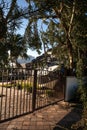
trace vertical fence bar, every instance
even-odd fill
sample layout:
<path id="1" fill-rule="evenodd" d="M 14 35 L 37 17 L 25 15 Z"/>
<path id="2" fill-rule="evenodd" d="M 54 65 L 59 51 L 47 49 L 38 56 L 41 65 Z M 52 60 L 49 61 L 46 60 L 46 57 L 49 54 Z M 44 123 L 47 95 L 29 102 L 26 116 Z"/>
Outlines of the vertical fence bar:
<path id="1" fill-rule="evenodd" d="M 9 118 L 11 115 L 11 111 L 12 103 L 11 105 L 12 99 L 11 98 L 12 94 L 11 90 L 12 92 L 12 90 L 10 86 L 9 95 Z M 10 75 L 9 77 L 9 73 L 8 71 L 9 81 L 10 82 L 11 82 Z"/>
<path id="2" fill-rule="evenodd" d="M 1 97 L 0 104 L 0 121 L 2 119 L 2 115 L 3 103 L 3 80 L 4 76 L 3 72 L 4 70 L 2 68 L 1 77 L 2 75 L 1 80 L 1 94 L 0 92 L 1 96 L 0 99 Z"/>
<path id="3" fill-rule="evenodd" d="M 15 104 L 16 98 L 15 100 L 16 95 L 15 97 L 16 93 L 15 86 L 14 85 L 15 81 L 15 77 L 13 71 L 12 73 L 12 77 L 11 86 L 13 89 L 13 117 L 15 114 Z"/>
<path id="4" fill-rule="evenodd" d="M 33 84 L 32 97 L 32 111 L 34 111 L 36 106 L 36 95 L 37 83 L 37 70 L 34 70 L 34 80 Z"/>
<path id="5" fill-rule="evenodd" d="M 16 81 L 17 86 L 16 87 L 17 90 L 16 101 L 17 99 L 16 104 L 16 115 L 18 115 L 19 109 L 18 111 L 19 107 L 18 108 L 19 100 L 19 95 L 18 86 L 18 82 Z M 17 78 L 19 77 L 17 76 L 16 74 Z M 16 69 L 16 71 L 17 71 L 17 70 Z"/>
<path id="6" fill-rule="evenodd" d="M 8 83 L 6 83 L 5 90 L 6 97 L 5 102 L 5 108 L 4 115 L 4 119 L 6 119 L 7 113 L 7 103 L 8 99 L 7 101 L 8 97 L 8 88 L 7 87 Z M 4 71 L 4 76 L 5 80 L 4 78 L 5 82 L 7 82 L 6 79 L 5 75 L 6 77 L 5 73 L 6 75 L 5 69 Z"/>
<path id="7" fill-rule="evenodd" d="M 25 110 L 27 113 L 28 105 L 28 90 L 26 93 L 26 99 L 25 106 Z M 28 75 L 28 71 L 26 71 L 26 86 L 28 86 L 28 80 L 29 82 Z M 26 88 L 27 90 L 27 87 Z"/>
<path id="8" fill-rule="evenodd" d="M 19 111 L 20 109 L 20 114 L 22 114 L 22 110 L 23 110 L 22 106 L 23 102 L 22 103 L 23 99 L 23 94 L 22 85 L 23 83 L 21 79 L 20 78 L 20 72 L 19 74 L 19 78 L 18 81 L 19 79 L 20 91 L 20 104 Z"/>
<path id="9" fill-rule="evenodd" d="M 21 89 L 23 90 L 22 97 L 22 110 L 23 108 L 22 112 L 24 113 L 25 109 L 25 93 L 26 81 L 26 76 L 25 71 L 24 73 L 22 69 L 22 73 L 24 74 L 24 81 L 22 81 L 22 84 L 24 84 L 24 87 Z"/>
<path id="10" fill-rule="evenodd" d="M 27 93 L 26 98 L 26 112 L 30 111 L 29 106 L 30 98 L 29 97 L 29 93 L 26 87 L 26 92 L 27 90 L 26 95 Z M 29 70 L 26 70 L 27 74 L 27 88 L 30 83 L 30 81 L 29 77 L 30 79 Z"/>
<path id="11" fill-rule="evenodd" d="M 33 82 L 33 70 L 31 70 L 30 73 L 30 80 L 29 78 L 30 86 L 31 86 Z M 32 98 L 31 100 L 31 93 L 29 96 L 29 111 L 32 111 L 32 105 L 31 107 L 32 100 L 31 102 Z"/>

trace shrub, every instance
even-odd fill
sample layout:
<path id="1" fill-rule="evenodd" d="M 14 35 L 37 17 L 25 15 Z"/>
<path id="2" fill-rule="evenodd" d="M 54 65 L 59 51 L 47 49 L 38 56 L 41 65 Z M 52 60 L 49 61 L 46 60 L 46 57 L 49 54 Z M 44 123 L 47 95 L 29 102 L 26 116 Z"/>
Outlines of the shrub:
<path id="1" fill-rule="evenodd" d="M 80 101 L 81 101 L 83 106 L 81 107 L 83 108 L 82 113 L 82 119 L 78 122 L 77 123 L 72 125 L 73 130 L 75 128 L 76 129 L 80 129 L 80 128 L 84 130 L 87 130 L 87 80 L 86 78 L 85 83 L 83 79 L 85 75 L 84 74 L 84 68 L 83 59 L 79 59 L 77 63 L 76 73 L 77 75 L 79 86 L 78 88 L 78 92 L 80 96 Z"/>
<path id="2" fill-rule="evenodd" d="M 32 92 L 32 88 L 34 87 L 30 86 L 27 86 L 27 92 L 33 93 Z"/>
<path id="3" fill-rule="evenodd" d="M 49 97 L 53 97 L 54 95 L 54 91 L 52 90 L 46 90 L 46 95 Z"/>
<path id="4" fill-rule="evenodd" d="M 15 87 L 15 84 L 10 83 L 6 82 L 8 83 L 2 84 L 1 83 L 0 87 L 4 87 L 8 88 Z"/>
<path id="5" fill-rule="evenodd" d="M 77 64 L 77 69 L 76 70 L 77 74 L 76 72 L 77 76 L 79 85 L 78 92 L 80 96 L 80 99 L 83 105 L 83 108 L 86 109 L 87 109 L 87 79 L 84 83 L 83 76 L 84 78 L 84 72 L 83 74 L 84 70 L 84 66 L 82 58 L 81 60 L 80 58 Z"/>
<path id="6" fill-rule="evenodd" d="M 18 82 L 20 83 L 16 83 L 18 84 L 16 85 L 18 89 L 23 89 L 31 93 L 32 91 L 32 87 L 33 85 L 32 84 L 27 82 L 28 83 L 24 82 Z"/>
<path id="7" fill-rule="evenodd" d="M 18 89 L 22 89 L 22 87 L 19 83 L 17 86 Z"/>

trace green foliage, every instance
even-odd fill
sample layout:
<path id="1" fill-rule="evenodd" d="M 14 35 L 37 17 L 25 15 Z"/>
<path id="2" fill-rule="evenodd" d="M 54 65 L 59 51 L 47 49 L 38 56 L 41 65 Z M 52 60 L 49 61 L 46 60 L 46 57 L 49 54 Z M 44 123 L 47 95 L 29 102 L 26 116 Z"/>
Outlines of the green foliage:
<path id="1" fill-rule="evenodd" d="M 54 91 L 52 90 L 46 90 L 46 95 L 49 97 L 53 97 L 54 95 Z"/>
<path id="2" fill-rule="evenodd" d="M 40 51 L 41 47 L 41 44 L 43 44 L 44 48 L 45 51 L 49 46 L 49 45 L 51 46 L 53 51 L 54 51 L 56 56 L 68 66 L 73 67 L 73 61 L 76 62 L 78 58 L 77 50 L 79 47 L 81 53 L 85 54 L 87 50 L 86 44 L 87 38 L 86 34 L 87 32 L 87 4 L 87 0 L 79 1 L 76 0 L 72 1 L 66 0 L 68 1 L 55 1 L 57 0 L 51 1 L 47 0 L 41 1 L 33 0 L 29 0 L 29 9 L 31 18 L 29 18 L 29 25 L 27 28 L 30 32 L 29 34 L 27 30 L 27 37 L 31 36 L 35 31 L 35 35 L 33 35 L 32 39 L 35 39 L 37 33 L 38 40 L 37 41 L 39 42 L 36 42 L 30 39 L 30 37 L 28 41 L 30 42 L 29 45 L 32 45 L 33 49 L 34 49 L 38 48 Z M 35 29 L 37 28 L 37 32 L 36 30 L 33 32 L 34 29 L 31 28 L 38 25 L 37 22 L 38 24 L 40 20 L 41 24 L 40 23 L 39 28 L 37 27 L 35 27 Z M 68 62 L 65 62 L 66 61 Z"/>
<path id="3" fill-rule="evenodd" d="M 11 60 L 15 61 L 18 57 L 19 56 L 27 58 L 27 46 L 26 42 L 25 42 L 23 37 L 19 34 L 15 34 L 13 35 L 9 34 L 8 41 L 8 47 L 7 45 L 8 49 L 9 51 L 10 49 L 10 60 Z"/>
<path id="4" fill-rule="evenodd" d="M 12 55 L 11 55 L 13 59 L 18 57 L 18 55 L 22 55 L 22 56 L 26 55 L 27 50 L 25 46 L 27 46 L 24 43 L 23 37 L 20 37 L 23 39 L 20 39 L 18 35 L 16 37 L 14 33 L 18 30 L 16 29 L 20 29 L 22 22 L 22 20 L 26 17 L 27 13 L 26 9 L 21 8 L 18 4 L 17 1 L 18 0 L 10 0 L 10 2 L 4 0 L 0 0 L 0 67 L 4 67 L 8 66 L 9 59 L 8 50 L 10 50 Z"/>
<path id="5" fill-rule="evenodd" d="M 11 83 L 12 82 L 8 83 L 5 83 L 0 85 L 0 87 L 7 87 L 5 88 L 15 87 L 20 90 L 21 89 L 23 89 L 27 91 L 28 92 L 32 93 L 33 84 L 31 83 L 26 82 L 28 83 L 25 82 L 21 82 L 23 81 L 19 82 L 13 83 L 15 82 Z"/>
<path id="6" fill-rule="evenodd" d="M 6 48 L 6 44 L 4 42 L 0 42 L 0 67 L 5 67 L 8 63 L 9 62 L 8 59 L 8 51 L 7 53 L 8 49 Z"/>
<path id="7" fill-rule="evenodd" d="M 31 86 L 27 86 L 27 92 L 33 93 L 32 92 L 33 87 Z"/>
<path id="8" fill-rule="evenodd" d="M 81 79 L 83 76 L 83 68 L 84 70 L 83 65 L 83 60 L 80 58 L 77 63 L 76 71 L 77 77 Z"/>
<path id="9" fill-rule="evenodd" d="M 37 22 L 31 19 L 29 19 L 29 23 L 25 32 L 25 40 L 29 47 L 30 48 L 33 50 L 38 50 L 36 51 L 40 54 L 41 45 L 40 36 L 39 35 Z M 31 20 L 32 20 L 32 21 L 31 22 Z"/>
<path id="10" fill-rule="evenodd" d="M 79 87 L 78 92 L 80 95 L 80 99 L 83 105 L 83 108 L 86 109 L 87 109 L 87 83 L 83 83 L 85 82 L 82 80 L 80 80 L 79 83 Z"/>
<path id="11" fill-rule="evenodd" d="M 15 84 L 9 83 L 4 83 L 6 84 L 1 84 L 0 87 L 4 87 L 8 88 L 15 87 Z"/>
<path id="12" fill-rule="evenodd" d="M 83 60 L 81 59 L 79 59 L 77 63 L 77 67 L 76 71 L 79 85 L 78 92 L 80 95 L 80 99 L 83 104 L 84 109 L 87 109 L 87 84 L 86 77 L 84 77 L 84 72 L 83 74 L 84 70 L 83 66 L 84 68 L 83 64 Z"/>
<path id="13" fill-rule="evenodd" d="M 27 83 L 29 82 L 25 83 L 27 82 L 21 82 L 23 81 L 16 83 L 17 88 L 19 89 L 23 89 L 31 93 L 32 91 L 32 85 L 33 87 L 32 83 Z"/>

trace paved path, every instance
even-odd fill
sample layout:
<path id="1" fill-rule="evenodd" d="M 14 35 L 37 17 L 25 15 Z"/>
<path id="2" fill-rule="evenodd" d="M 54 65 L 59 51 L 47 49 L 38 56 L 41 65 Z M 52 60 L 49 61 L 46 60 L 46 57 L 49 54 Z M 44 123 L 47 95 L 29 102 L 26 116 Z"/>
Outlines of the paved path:
<path id="1" fill-rule="evenodd" d="M 79 120 L 80 118 L 79 114 L 70 107 L 69 107 L 62 101 L 56 104 L 52 105 L 51 105 L 42 109 L 38 110 L 33 113 L 29 114 L 25 116 L 23 116 L 19 118 L 14 119 L 10 121 L 2 123 L 0 123 L 0 130 L 65 130 L 70 130 L 70 129 L 72 122 L 75 122 Z M 68 125 L 68 129 L 67 128 L 67 123 Z M 64 128 L 65 126 L 66 128 L 66 129 Z"/>

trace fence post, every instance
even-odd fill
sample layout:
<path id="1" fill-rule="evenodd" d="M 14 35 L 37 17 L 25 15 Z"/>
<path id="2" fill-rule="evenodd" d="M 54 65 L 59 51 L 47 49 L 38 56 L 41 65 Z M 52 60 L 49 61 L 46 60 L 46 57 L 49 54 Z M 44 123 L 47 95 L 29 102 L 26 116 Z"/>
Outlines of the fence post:
<path id="1" fill-rule="evenodd" d="M 36 96 L 37 84 L 37 70 L 34 70 L 34 80 L 33 84 L 32 97 L 32 111 L 36 110 L 35 109 L 36 103 Z"/>

